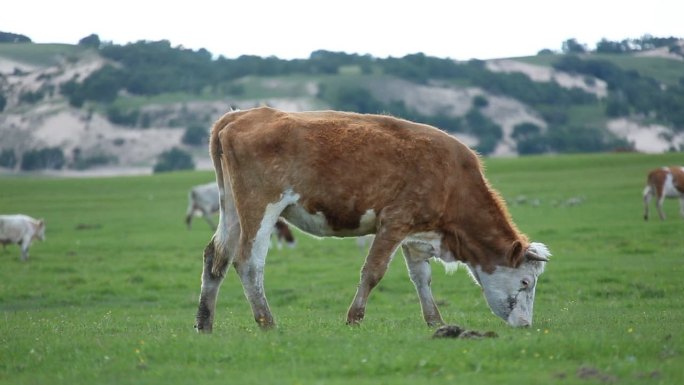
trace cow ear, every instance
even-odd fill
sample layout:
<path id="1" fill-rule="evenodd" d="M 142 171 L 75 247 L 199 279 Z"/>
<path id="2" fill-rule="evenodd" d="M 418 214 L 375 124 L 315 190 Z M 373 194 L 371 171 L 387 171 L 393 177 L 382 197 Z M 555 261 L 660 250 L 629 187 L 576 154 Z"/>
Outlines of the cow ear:
<path id="1" fill-rule="evenodd" d="M 545 262 L 549 262 L 549 257 L 551 254 L 547 247 L 543 244 L 534 242 L 530 244 L 530 245 L 525 255 L 528 260 Z"/>
<path id="2" fill-rule="evenodd" d="M 522 263 L 524 259 L 524 249 L 522 244 L 519 240 L 515 240 L 512 244 L 507 255 L 507 259 L 510 265 L 515 268 L 519 267 Z"/>

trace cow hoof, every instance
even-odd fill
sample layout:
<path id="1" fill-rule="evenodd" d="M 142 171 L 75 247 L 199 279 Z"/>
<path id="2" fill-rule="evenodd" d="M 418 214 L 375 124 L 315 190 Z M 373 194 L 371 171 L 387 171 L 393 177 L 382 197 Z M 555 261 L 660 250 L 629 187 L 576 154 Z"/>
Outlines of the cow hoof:
<path id="1" fill-rule="evenodd" d="M 198 333 L 203 334 L 208 334 L 212 333 L 212 326 L 210 325 L 201 326 L 196 324 L 195 326 L 194 324 L 194 328 Z"/>

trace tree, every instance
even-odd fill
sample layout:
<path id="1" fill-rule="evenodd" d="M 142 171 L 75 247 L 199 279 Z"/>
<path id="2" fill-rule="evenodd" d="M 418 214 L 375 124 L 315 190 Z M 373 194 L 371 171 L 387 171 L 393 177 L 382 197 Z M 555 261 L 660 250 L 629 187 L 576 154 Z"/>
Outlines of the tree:
<path id="1" fill-rule="evenodd" d="M 191 170 L 195 168 L 194 162 L 190 154 L 178 148 L 175 147 L 170 150 L 161 153 L 157 159 L 157 163 L 155 164 L 153 169 L 154 173 L 167 172 L 177 170 Z"/>
<path id="2" fill-rule="evenodd" d="M 13 149 L 3 149 L 0 153 L 0 167 L 10 168 L 10 169 L 15 167 L 17 162 L 17 158 L 15 153 Z"/>
<path id="3" fill-rule="evenodd" d="M 79 40 L 78 45 L 81 46 L 98 49 L 100 46 L 101 42 L 99 36 L 96 34 L 91 34 Z"/>
<path id="4" fill-rule="evenodd" d="M 576 54 L 583 53 L 587 52 L 587 49 L 585 45 L 578 43 L 576 39 L 574 38 L 570 38 L 572 39 L 568 39 L 562 43 L 562 52 L 568 54 Z"/>
<path id="5" fill-rule="evenodd" d="M 4 110 L 6 106 L 7 101 L 6 97 L 2 94 L 0 92 L 0 112 L 4 111 Z"/>
<path id="6" fill-rule="evenodd" d="M 5 32 L 0 31 L 0 43 L 32 43 L 31 39 L 24 35 Z"/>
<path id="7" fill-rule="evenodd" d="M 525 122 L 514 126 L 511 137 L 515 139 L 517 143 L 517 150 L 519 154 L 537 154 L 546 152 L 548 149 L 548 141 L 546 137 L 541 134 L 541 127 L 529 122 Z"/>

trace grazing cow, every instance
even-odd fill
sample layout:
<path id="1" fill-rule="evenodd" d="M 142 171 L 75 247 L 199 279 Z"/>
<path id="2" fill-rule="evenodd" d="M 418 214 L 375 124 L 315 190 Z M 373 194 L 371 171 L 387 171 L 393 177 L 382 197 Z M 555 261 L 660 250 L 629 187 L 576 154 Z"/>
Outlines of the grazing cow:
<path id="1" fill-rule="evenodd" d="M 433 127 L 387 116 L 328 111 L 288 113 L 265 107 L 227 113 L 214 124 L 210 139 L 210 151 L 220 192 L 220 216 L 217 231 L 204 250 L 204 262 L 196 328 L 200 331 L 211 331 L 219 287 L 230 264 L 235 267 L 258 325 L 267 329 L 275 324 L 265 296 L 263 280 L 269 235 L 279 216 L 312 235 L 342 237 L 375 234 L 360 275 L 360 282 L 347 314 L 347 324 L 358 324 L 364 317 L 368 296 L 384 275 L 394 251 L 401 245 L 411 279 L 417 291 L 425 321 L 431 326 L 444 324 L 431 293 L 431 257 L 448 264 L 463 262 L 482 289 L 491 311 L 514 327 L 531 325 L 536 285 L 550 254 L 543 244 L 529 242 L 512 221 L 502 199 L 490 186 L 484 176 L 479 157 L 460 141 Z"/>
<path id="2" fill-rule="evenodd" d="M 649 205 L 651 200 L 655 195 L 656 201 L 656 206 L 661 220 L 665 220 L 665 215 L 662 209 L 663 202 L 665 198 L 679 198 L 680 202 L 680 215 L 684 218 L 684 167 L 676 166 L 664 167 L 652 170 L 648 173 L 646 186 L 643 191 L 644 209 L 644 220 L 648 220 L 649 212 Z"/>
<path id="3" fill-rule="evenodd" d="M 43 219 L 38 220 L 22 214 L 14 215 L 0 215 L 0 242 L 4 247 L 8 244 L 12 243 L 17 244 L 22 248 L 21 260 L 25 261 L 29 258 L 28 251 L 32 241 L 37 239 L 41 240 L 45 240 L 45 223 Z"/>
<path id="4" fill-rule="evenodd" d="M 211 216 L 219 211 L 219 190 L 216 182 L 210 182 L 205 184 L 194 186 L 189 193 L 189 202 L 185 220 L 189 230 L 191 227 L 193 216 L 200 215 L 204 218 L 212 229 L 216 229 L 216 226 L 212 220 Z M 294 236 L 286 223 L 280 219 L 275 223 L 277 248 L 281 248 L 283 241 L 289 246 L 294 246 L 295 242 Z"/>

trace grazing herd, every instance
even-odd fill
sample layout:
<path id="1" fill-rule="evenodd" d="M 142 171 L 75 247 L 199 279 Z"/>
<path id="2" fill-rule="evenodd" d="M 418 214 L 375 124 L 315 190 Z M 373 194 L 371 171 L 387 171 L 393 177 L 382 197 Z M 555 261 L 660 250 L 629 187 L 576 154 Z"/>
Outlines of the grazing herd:
<path id="1" fill-rule="evenodd" d="M 189 230 L 194 216 L 201 216 L 215 232 L 204 250 L 201 289 L 195 327 L 203 333 L 213 329 L 219 287 L 231 265 L 237 273 L 257 324 L 265 329 L 276 325 L 264 292 L 264 268 L 273 233 L 279 245 L 283 242 L 294 246 L 294 238 L 288 224 L 317 237 L 357 237 L 365 253 L 365 242 L 370 242 L 355 295 L 345 317 L 348 324 L 359 324 L 364 318 L 369 295 L 383 277 L 395 251 L 401 247 L 410 278 L 415 287 L 425 322 L 431 326 L 445 325 L 431 291 L 431 259 L 441 262 L 448 271 L 462 263 L 481 289 L 491 311 L 512 326 L 531 326 L 536 287 L 551 253 L 544 244 L 530 241 L 513 223 L 503 200 L 485 178 L 479 157 L 460 141 L 433 127 L 387 116 L 330 111 L 310 112 L 283 112 L 266 106 L 243 111 L 231 111 L 219 119 L 212 128 L 209 147 L 217 181 L 192 187 L 189 191 L 185 222 Z M 680 213 L 684 218 L 684 167 L 672 166 L 655 169 L 648 173 L 646 186 L 643 191 L 644 219 L 648 220 L 650 202 L 654 197 L 660 220 L 666 219 L 662 207 L 665 198 L 680 198 Z M 27 261 L 33 240 L 45 240 L 45 221 L 20 214 L 0 216 L 0 245 L 17 244 L 21 249 L 21 261 Z M 219 216 L 218 226 L 211 218 L 217 212 Z"/>

